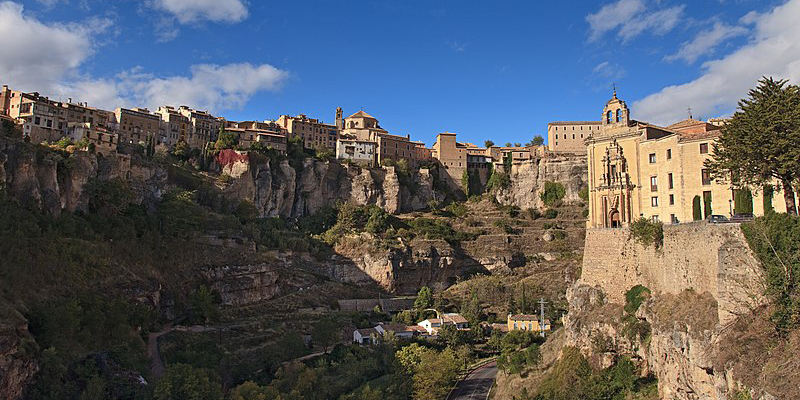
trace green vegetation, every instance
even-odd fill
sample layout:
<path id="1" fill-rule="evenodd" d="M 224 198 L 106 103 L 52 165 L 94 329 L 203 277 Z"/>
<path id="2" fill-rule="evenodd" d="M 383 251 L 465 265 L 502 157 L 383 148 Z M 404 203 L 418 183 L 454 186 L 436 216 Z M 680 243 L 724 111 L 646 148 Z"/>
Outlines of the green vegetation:
<path id="1" fill-rule="evenodd" d="M 526 147 L 537 146 L 544 144 L 544 139 L 540 134 L 539 136 L 538 134 L 533 137 L 531 141 L 527 142 L 525 145 Z"/>
<path id="2" fill-rule="evenodd" d="M 465 169 L 462 175 L 461 181 L 462 187 L 467 198 L 481 194 L 481 187 L 480 178 L 477 172 Z"/>
<path id="3" fill-rule="evenodd" d="M 652 330 L 650 324 L 646 320 L 640 319 L 635 315 L 641 304 L 650 296 L 650 289 L 641 285 L 636 285 L 626 292 L 626 302 L 624 308 L 625 313 L 622 318 L 623 326 L 623 332 L 628 339 L 635 343 L 637 339 L 642 342 L 646 342 L 649 338 Z"/>
<path id="4" fill-rule="evenodd" d="M 552 208 L 550 208 L 546 210 L 543 215 L 545 219 L 554 219 L 558 217 L 558 211 Z"/>
<path id="5" fill-rule="evenodd" d="M 510 374 L 520 374 L 528 368 L 532 368 L 538 365 L 541 360 L 541 355 L 539 345 L 545 340 L 533 331 L 513 330 L 504 335 L 494 331 L 488 342 L 488 346 L 495 351 L 500 353 L 497 359 L 498 368 L 504 372 Z"/>
<path id="6" fill-rule="evenodd" d="M 579 196 L 582 201 L 587 202 L 589 201 L 589 190 L 588 186 L 584 186 L 579 192 Z"/>
<path id="7" fill-rule="evenodd" d="M 175 364 L 168 367 L 164 376 L 159 380 L 154 392 L 153 400 L 173 400 L 177 399 L 188 400 L 222 400 L 222 396 L 221 385 L 217 376 L 209 370 L 196 368 L 186 364 Z"/>
<path id="8" fill-rule="evenodd" d="M 612 366 L 599 371 L 593 370 L 588 361 L 583 357 L 578 349 L 571 347 L 565 347 L 562 351 L 562 357 L 553 367 L 542 382 L 535 396 L 523 396 L 522 400 L 593 400 L 616 399 L 657 399 L 657 382 L 651 377 L 639 378 L 639 371 L 635 364 L 628 358 L 624 357 L 618 358 Z"/>
<path id="9" fill-rule="evenodd" d="M 695 221 L 699 221 L 703 219 L 702 215 L 701 204 L 701 199 L 699 195 L 695 195 L 693 199 L 693 220 Z"/>
<path id="10" fill-rule="evenodd" d="M 763 198 L 762 196 L 764 214 L 768 214 L 774 211 L 773 202 L 774 188 L 771 184 L 767 184 L 763 186 Z"/>
<path id="11" fill-rule="evenodd" d="M 487 140 L 484 142 L 484 146 L 487 148 L 490 148 L 494 146 L 496 144 L 491 140 Z"/>
<path id="12" fill-rule="evenodd" d="M 22 138 L 22 134 L 23 134 L 21 126 L 11 121 L 3 118 L 0 122 L 0 136 L 8 137 L 17 139 Z"/>
<path id="13" fill-rule="evenodd" d="M 419 291 L 414 303 L 414 308 L 417 310 L 423 310 L 429 308 L 433 306 L 433 294 L 431 289 L 427 286 L 423 286 Z"/>
<path id="14" fill-rule="evenodd" d="M 515 234 L 516 230 L 507 219 L 498 219 L 494 221 L 493 225 L 498 228 L 502 230 L 504 233 L 509 234 Z"/>
<path id="15" fill-rule="evenodd" d="M 233 149 L 237 148 L 238 144 L 238 136 L 234 133 L 225 131 L 224 128 L 221 128 L 214 146 L 215 150 Z M 181 143 L 185 145 L 185 142 L 182 141 L 178 143 L 181 144 Z M 177 145 L 176 148 L 177 151 Z"/>
<path id="16" fill-rule="evenodd" d="M 663 225 L 660 221 L 656 222 L 642 217 L 636 220 L 631 224 L 630 231 L 630 238 L 646 247 L 652 246 L 656 249 L 661 249 L 663 245 L 664 234 L 663 231 Z"/>
<path id="17" fill-rule="evenodd" d="M 789 214 L 796 215 L 794 185 L 799 177 L 800 162 L 800 115 L 797 111 L 800 107 L 800 88 L 791 84 L 787 85 L 788 80 L 776 80 L 764 77 L 760 79 L 756 88 L 750 90 L 748 98 L 739 101 L 738 109 L 730 120 L 724 127 L 721 134 L 713 146 L 713 158 L 705 161 L 705 165 L 716 178 L 726 179 L 731 176 L 735 177 L 734 184 L 755 187 L 770 183 L 774 180 L 780 182 Z"/>
<path id="18" fill-rule="evenodd" d="M 557 182 L 549 181 L 545 181 L 544 191 L 540 195 L 541 200 L 549 207 L 556 207 L 560 205 L 562 201 L 566 194 L 566 189 L 561 183 Z"/>
<path id="19" fill-rule="evenodd" d="M 771 212 L 751 223 L 743 224 L 742 228 L 750 247 L 755 253 L 760 261 L 766 276 L 766 293 L 772 304 L 772 311 L 771 320 L 779 334 L 786 335 L 792 330 L 800 327 L 800 219 L 783 213 L 777 213 Z"/>
<path id="20" fill-rule="evenodd" d="M 752 192 L 746 188 L 744 188 L 735 190 L 734 199 L 734 214 L 753 214 L 753 203 Z"/>
<path id="21" fill-rule="evenodd" d="M 711 215 L 713 214 L 712 205 L 712 201 L 711 196 L 705 196 L 705 194 L 703 199 L 704 207 L 704 214 L 706 218 Z"/>

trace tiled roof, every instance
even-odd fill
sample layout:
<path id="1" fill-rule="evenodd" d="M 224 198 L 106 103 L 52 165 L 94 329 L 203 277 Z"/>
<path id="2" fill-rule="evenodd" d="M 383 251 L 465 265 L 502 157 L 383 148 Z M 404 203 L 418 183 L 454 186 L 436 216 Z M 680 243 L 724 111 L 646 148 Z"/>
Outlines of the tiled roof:
<path id="1" fill-rule="evenodd" d="M 349 118 L 367 118 L 376 119 L 370 115 L 362 110 L 361 110 L 356 113 L 355 113 L 348 117 Z"/>
<path id="2" fill-rule="evenodd" d="M 468 322 L 464 317 L 459 314 L 455 313 L 448 313 L 442 315 L 442 320 L 443 318 L 446 322 L 450 322 L 458 324 L 459 323 L 466 323 Z"/>
<path id="3" fill-rule="evenodd" d="M 550 125 L 559 126 L 566 125 L 599 125 L 602 123 L 599 121 L 557 121 L 555 122 L 551 122 L 547 124 Z"/>
<path id="4" fill-rule="evenodd" d="M 674 129 L 684 128 L 690 126 L 706 124 L 706 122 L 705 122 L 690 118 L 690 119 L 683 120 L 671 125 L 667 126 L 667 128 Z"/>

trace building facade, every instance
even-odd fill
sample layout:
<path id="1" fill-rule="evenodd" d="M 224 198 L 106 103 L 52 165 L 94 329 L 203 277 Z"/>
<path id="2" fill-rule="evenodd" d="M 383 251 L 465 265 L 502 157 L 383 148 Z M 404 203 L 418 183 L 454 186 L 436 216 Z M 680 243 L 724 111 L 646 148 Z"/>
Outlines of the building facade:
<path id="1" fill-rule="evenodd" d="M 587 223 L 590 228 L 611 228 L 627 226 L 633 221 L 642 217 L 667 223 L 691 222 L 695 219 L 695 211 L 699 202 L 701 219 L 713 214 L 729 216 L 733 214 L 734 190 L 729 183 L 711 179 L 711 174 L 704 167 L 704 161 L 710 158 L 714 140 L 718 137 L 720 126 L 691 119 L 685 120 L 667 127 L 663 127 L 632 120 L 625 102 L 617 98 L 616 91 L 603 110 L 600 126 L 586 139 L 589 171 L 589 218 Z M 753 210 L 756 215 L 763 214 L 763 193 L 753 192 Z M 774 208 L 778 211 L 786 211 L 782 197 L 776 196 L 772 199 Z"/>
<path id="2" fill-rule="evenodd" d="M 350 162 L 369 167 L 375 166 L 376 162 L 377 148 L 377 143 L 372 141 L 364 141 L 356 139 L 349 139 L 341 138 L 337 140 L 336 153 L 337 160 L 349 160 Z"/>
<path id="3" fill-rule="evenodd" d="M 121 143 L 135 144 L 146 141 L 149 136 L 158 138 L 160 131 L 162 119 L 160 115 L 155 114 L 144 108 L 134 108 L 130 109 L 124 108 L 118 108 L 114 112 L 115 116 L 117 133 L 119 134 L 119 139 Z M 178 129 L 177 134 L 181 134 L 179 128 L 175 128 Z"/>
<path id="4" fill-rule="evenodd" d="M 336 149 L 336 141 L 339 136 L 339 130 L 337 126 L 324 123 L 317 119 L 308 118 L 305 114 L 301 114 L 294 117 L 283 115 L 279 117 L 276 123 L 286 130 L 291 137 L 298 137 L 302 138 L 306 148 L 312 149 L 321 147 L 331 149 Z"/>
<path id="5" fill-rule="evenodd" d="M 586 149 L 585 141 L 588 136 L 597 131 L 601 125 L 600 121 L 566 121 L 564 122 L 552 122 L 548 124 L 548 129 L 547 133 L 548 141 L 547 147 L 550 152 L 585 153 Z"/>
<path id="6" fill-rule="evenodd" d="M 543 323 L 540 323 L 540 318 L 536 315 L 518 314 L 516 315 L 508 314 L 507 321 L 507 331 L 516 330 L 523 330 L 537 332 L 549 331 L 552 328 L 549 320 L 545 319 Z"/>

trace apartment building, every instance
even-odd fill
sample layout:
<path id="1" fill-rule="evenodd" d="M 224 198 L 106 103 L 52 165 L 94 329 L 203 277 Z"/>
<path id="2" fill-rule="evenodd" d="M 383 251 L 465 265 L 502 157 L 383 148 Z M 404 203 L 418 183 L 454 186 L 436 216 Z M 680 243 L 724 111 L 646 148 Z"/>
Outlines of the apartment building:
<path id="1" fill-rule="evenodd" d="M 563 122 L 552 122 L 548 124 L 548 132 L 547 130 L 548 142 L 547 147 L 550 152 L 581 153 L 582 154 L 586 152 L 586 146 L 585 141 L 592 133 L 597 132 L 601 125 L 600 121 L 565 121 Z"/>
<path id="2" fill-rule="evenodd" d="M 121 108 L 117 108 L 114 113 L 116 122 L 115 126 L 119 137 L 120 143 L 127 143 L 134 144 L 147 141 L 145 140 L 150 136 L 160 139 L 160 143 L 164 144 L 168 142 L 172 127 L 166 126 L 166 131 L 161 129 L 161 123 L 162 119 L 161 114 L 157 114 L 151 113 L 147 108 L 131 108 L 133 109 Z M 167 135 L 167 137 L 158 137 L 162 134 Z M 180 133 L 179 129 L 176 135 Z"/>
<path id="3" fill-rule="evenodd" d="M 346 138 L 355 138 L 362 141 L 370 141 L 376 143 L 376 164 L 382 165 L 389 160 L 394 161 L 406 160 L 411 165 L 415 165 L 421 160 L 417 157 L 424 157 L 428 160 L 426 151 L 420 149 L 420 142 L 412 142 L 409 135 L 404 136 L 391 134 L 380 126 L 378 120 L 362 110 L 353 114 L 346 118 L 340 123 L 343 128 L 340 134 Z"/>
<path id="4" fill-rule="evenodd" d="M 337 140 L 336 153 L 337 160 L 347 160 L 354 163 L 369 167 L 375 166 L 376 162 L 377 147 L 377 143 L 373 141 L 369 141 L 352 138 L 352 139 L 342 137 Z"/>
<path id="5" fill-rule="evenodd" d="M 155 113 L 160 117 L 158 143 L 173 147 L 179 142 L 183 141 L 190 145 L 190 147 L 201 147 L 199 146 L 193 146 L 189 141 L 189 136 L 192 130 L 189 118 L 178 110 L 170 106 L 160 106 Z"/>
<path id="6" fill-rule="evenodd" d="M 287 150 L 288 131 L 275 121 L 244 121 L 240 122 L 230 121 L 225 121 L 225 132 L 236 133 L 240 148 L 245 149 L 249 148 L 254 143 L 258 142 L 263 145 L 274 148 L 280 152 L 285 154 Z"/>
<path id="7" fill-rule="evenodd" d="M 664 128 L 631 119 L 627 105 L 614 94 L 604 107 L 600 127 L 586 139 L 589 170 L 589 215 L 588 226 L 596 228 L 611 228 L 624 226 L 641 217 L 668 223 L 691 222 L 694 218 L 694 203 L 700 202 L 702 218 L 712 214 L 729 215 L 733 213 L 734 190 L 729 183 L 716 181 L 704 167 L 704 161 L 710 158 L 714 140 L 718 137 L 720 126 L 690 118 Z M 753 210 L 756 215 L 763 215 L 763 194 L 756 192 L 753 197 Z M 786 206 L 781 196 L 776 196 L 771 200 L 776 211 L 786 211 Z"/>
<path id="8" fill-rule="evenodd" d="M 186 140 L 190 147 L 201 148 L 205 146 L 208 142 L 216 141 L 219 130 L 223 123 L 222 119 L 215 117 L 206 111 L 196 110 L 186 106 L 180 106 L 177 111 L 187 119 L 189 124 L 189 130 Z"/>
<path id="9" fill-rule="evenodd" d="M 339 130 L 337 126 L 324 123 L 317 119 L 310 118 L 303 114 L 292 117 L 284 114 L 277 119 L 277 124 L 287 131 L 291 137 L 302 137 L 305 148 L 315 148 L 322 147 L 330 149 L 335 149 L 337 140 L 339 136 Z"/>

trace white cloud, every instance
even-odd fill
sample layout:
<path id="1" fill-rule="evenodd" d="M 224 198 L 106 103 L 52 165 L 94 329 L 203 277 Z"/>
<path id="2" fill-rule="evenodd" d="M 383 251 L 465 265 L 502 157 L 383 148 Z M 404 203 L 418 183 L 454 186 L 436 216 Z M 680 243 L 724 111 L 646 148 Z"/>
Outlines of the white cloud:
<path id="1" fill-rule="evenodd" d="M 0 81 L 16 90 L 35 91 L 64 99 L 70 97 L 77 101 L 87 101 L 94 106 L 110 109 L 120 106 L 145 106 L 153 108 L 163 104 L 183 105 L 215 111 L 241 107 L 258 92 L 279 90 L 282 83 L 290 76 L 287 72 L 266 64 L 235 63 L 224 65 L 203 64 L 190 66 L 189 75 L 161 76 L 136 68 L 124 72 L 110 78 L 97 78 L 82 73 L 81 67 L 94 53 L 94 49 L 98 46 L 96 38 L 106 35 L 106 30 L 112 25 L 110 20 L 94 19 L 90 24 L 46 24 L 24 15 L 22 6 L 12 2 L 0 2 Z M 94 28 L 81 28 L 88 25 Z"/>
<path id="2" fill-rule="evenodd" d="M 624 76 L 626 72 L 623 67 L 617 64 L 608 61 L 604 61 L 593 68 L 593 73 L 599 77 L 606 80 L 611 79 L 618 79 Z"/>
<path id="3" fill-rule="evenodd" d="M 666 61 L 684 60 L 689 64 L 693 63 L 700 57 L 713 52 L 718 45 L 734 37 L 745 35 L 749 32 L 747 28 L 739 26 L 732 26 L 717 21 L 711 29 L 702 31 L 691 41 L 684 42 L 681 46 L 677 53 L 665 57 Z"/>
<path id="4" fill-rule="evenodd" d="M 617 35 L 624 43 L 646 31 L 658 35 L 663 35 L 669 32 L 676 26 L 683 14 L 684 5 L 669 7 L 661 10 L 651 11 L 654 7 L 653 5 L 648 6 L 644 0 L 620 0 L 604 5 L 597 13 L 586 15 L 586 20 L 590 26 L 589 41 L 595 41 L 601 38 L 604 34 L 617 30 Z"/>
<path id="5" fill-rule="evenodd" d="M 45 91 L 52 90 L 55 84 L 74 72 L 92 53 L 91 31 L 74 26 L 59 24 L 45 24 L 23 15 L 23 6 L 13 2 L 1 2 L 0 7 L 0 81 L 13 83 L 22 90 L 34 90 Z"/>
<path id="6" fill-rule="evenodd" d="M 248 15 L 248 10 L 245 4 L 240 0 L 155 0 L 154 5 L 158 8 L 168 12 L 175 16 L 179 22 L 183 24 L 205 20 L 216 22 L 224 22 L 233 23 L 243 21 Z"/>
<path id="7" fill-rule="evenodd" d="M 796 84 L 800 82 L 800 26 L 797 22 L 800 17 L 800 0 L 791 0 L 767 13 L 756 15 L 749 14 L 748 18 L 755 24 L 755 36 L 752 41 L 723 58 L 703 63 L 703 74 L 693 81 L 678 85 L 669 86 L 634 103 L 633 107 L 636 118 L 660 124 L 667 124 L 682 119 L 686 107 L 692 107 L 696 116 L 709 117 L 729 114 L 734 111 L 738 100 L 747 95 L 749 89 L 755 86 L 758 79 L 763 76 L 771 76 L 787 79 Z"/>

